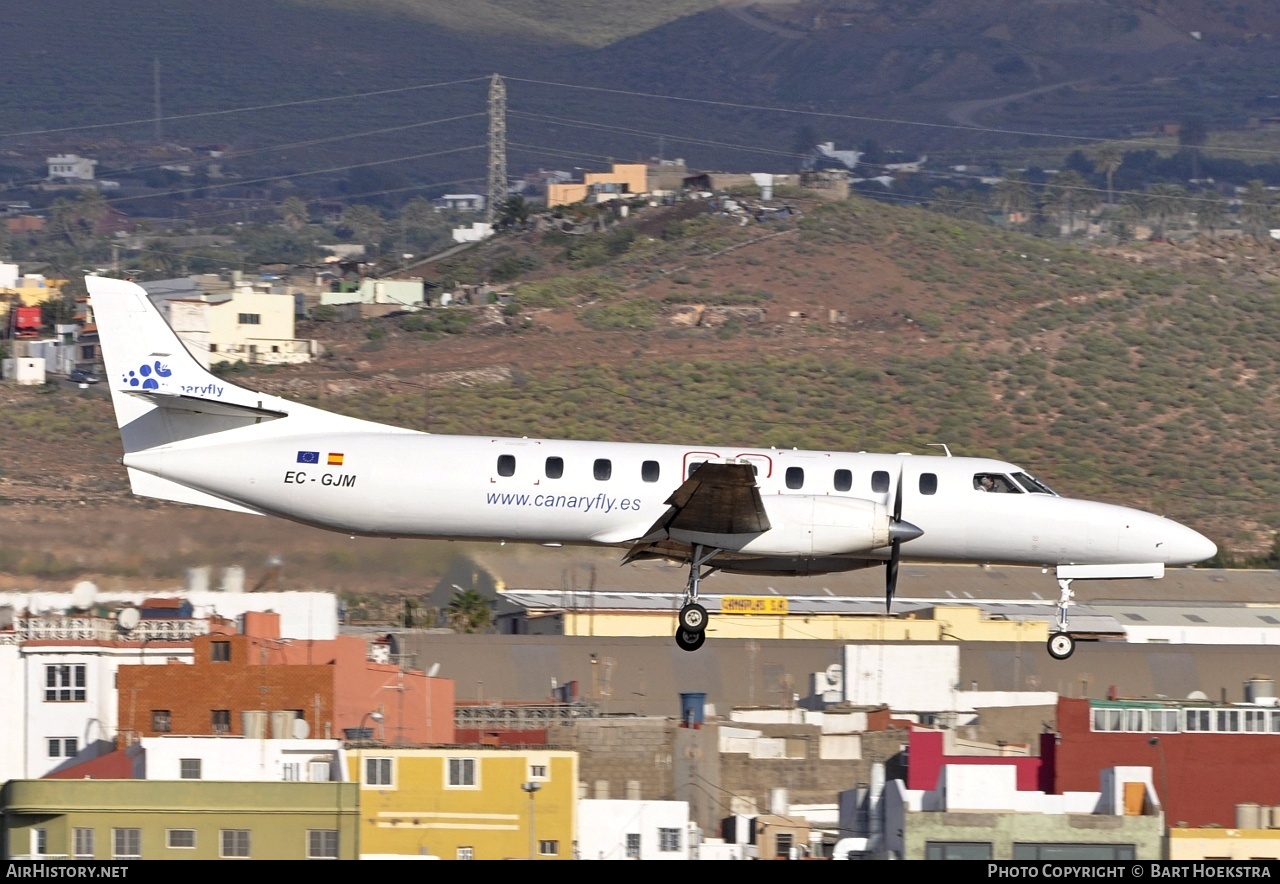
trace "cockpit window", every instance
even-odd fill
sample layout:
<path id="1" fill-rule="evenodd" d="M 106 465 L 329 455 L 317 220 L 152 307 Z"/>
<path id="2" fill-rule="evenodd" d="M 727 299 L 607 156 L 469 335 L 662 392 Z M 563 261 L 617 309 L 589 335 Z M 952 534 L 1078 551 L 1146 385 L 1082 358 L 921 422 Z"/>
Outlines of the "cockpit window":
<path id="1" fill-rule="evenodd" d="M 1023 472 L 1018 472 L 1013 474 L 1013 478 L 1024 488 L 1031 493 L 1040 493 L 1058 496 L 1054 491 L 1033 477 Z"/>
<path id="2" fill-rule="evenodd" d="M 1022 494 L 1022 490 L 1005 475 L 993 473 L 980 473 L 974 475 L 973 486 L 976 490 L 985 492 Z"/>

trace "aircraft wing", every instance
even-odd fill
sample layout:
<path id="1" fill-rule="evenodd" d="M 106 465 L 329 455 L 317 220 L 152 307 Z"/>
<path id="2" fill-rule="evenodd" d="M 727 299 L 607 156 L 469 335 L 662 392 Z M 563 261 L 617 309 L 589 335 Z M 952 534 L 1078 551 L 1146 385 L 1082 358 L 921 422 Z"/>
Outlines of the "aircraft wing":
<path id="1" fill-rule="evenodd" d="M 701 465 L 665 502 L 669 508 L 641 538 L 634 543 L 624 558 L 623 564 L 639 558 L 687 558 L 695 542 L 712 547 L 736 537 L 742 542 L 769 530 L 771 526 L 763 505 L 752 465 L 747 463 L 709 463 Z"/>

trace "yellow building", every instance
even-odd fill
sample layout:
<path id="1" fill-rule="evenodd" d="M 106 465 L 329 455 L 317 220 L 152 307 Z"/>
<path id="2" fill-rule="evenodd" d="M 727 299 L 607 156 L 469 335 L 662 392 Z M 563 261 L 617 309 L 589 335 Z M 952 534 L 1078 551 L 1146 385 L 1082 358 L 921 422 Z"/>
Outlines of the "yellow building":
<path id="1" fill-rule="evenodd" d="M 613 164 L 610 172 L 594 173 L 585 173 L 581 183 L 548 184 L 547 206 L 551 207 L 584 201 L 593 194 L 635 195 L 648 192 L 647 166 L 643 164 Z"/>
<path id="2" fill-rule="evenodd" d="M 579 760 L 575 752 L 546 750 L 365 747 L 347 752 L 352 774 L 360 770 L 360 857 L 432 856 L 444 859 L 573 859 Z"/>
<path id="3" fill-rule="evenodd" d="M 759 597 L 783 603 L 784 611 L 751 614 L 725 613 L 724 599 L 706 595 L 703 601 L 713 613 L 707 629 L 707 638 L 788 639 L 814 639 L 856 641 L 941 641 L 1046 642 L 1048 637 L 1048 623 L 1043 620 L 1014 620 L 989 618 L 979 608 L 967 606 L 939 606 L 902 617 L 888 617 L 864 614 L 811 613 L 806 610 L 804 600 L 781 597 Z M 661 611 L 610 610 L 600 607 L 583 610 L 562 610 L 563 634 L 585 636 L 669 636 L 674 630 L 674 609 Z"/>
<path id="4" fill-rule="evenodd" d="M 1170 828 L 1168 832 L 1168 860 L 1225 860 L 1280 859 L 1280 829 Z"/>

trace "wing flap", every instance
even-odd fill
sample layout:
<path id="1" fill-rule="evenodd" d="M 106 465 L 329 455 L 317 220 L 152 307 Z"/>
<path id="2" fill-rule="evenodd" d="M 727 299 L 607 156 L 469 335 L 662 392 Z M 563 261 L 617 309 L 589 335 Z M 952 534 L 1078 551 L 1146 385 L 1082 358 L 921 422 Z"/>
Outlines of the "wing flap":
<path id="1" fill-rule="evenodd" d="M 669 508 L 642 537 L 635 542 L 624 558 L 624 563 L 657 555 L 669 557 L 675 550 L 687 555 L 692 543 L 682 538 L 700 537 L 728 540 L 739 538 L 744 542 L 769 530 L 771 526 L 761 499 L 752 465 L 747 463 L 708 463 L 701 465 L 665 502 Z"/>

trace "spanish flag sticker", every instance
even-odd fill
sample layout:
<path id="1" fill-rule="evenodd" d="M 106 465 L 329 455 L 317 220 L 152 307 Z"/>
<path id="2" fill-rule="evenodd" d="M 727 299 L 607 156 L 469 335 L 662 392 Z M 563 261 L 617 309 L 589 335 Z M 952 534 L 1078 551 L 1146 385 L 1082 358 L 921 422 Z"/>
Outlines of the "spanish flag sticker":
<path id="1" fill-rule="evenodd" d="M 344 453 L 335 453 L 331 452 L 328 454 L 327 465 L 334 466 L 338 466 L 343 465 L 344 459 Z"/>

